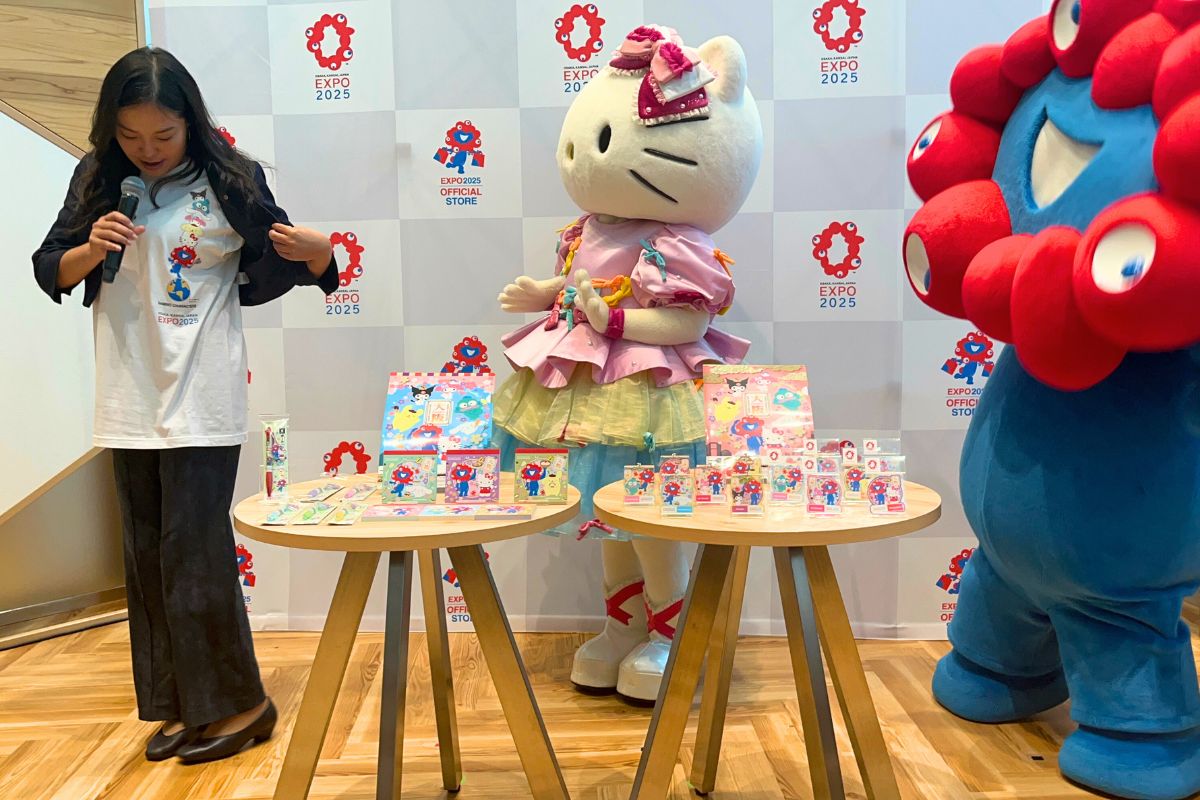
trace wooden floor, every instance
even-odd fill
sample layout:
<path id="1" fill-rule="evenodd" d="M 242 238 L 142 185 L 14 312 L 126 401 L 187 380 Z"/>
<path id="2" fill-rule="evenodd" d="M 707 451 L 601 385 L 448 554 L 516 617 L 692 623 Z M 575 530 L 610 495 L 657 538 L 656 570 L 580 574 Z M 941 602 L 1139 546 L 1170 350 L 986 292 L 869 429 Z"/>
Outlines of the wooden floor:
<path id="1" fill-rule="evenodd" d="M 126 625 L 120 623 L 0 653 L 0 798 L 7 800 L 264 800 L 271 796 L 316 644 L 315 634 L 271 633 L 255 637 L 264 680 L 281 713 L 281 725 L 273 741 L 213 765 L 187 767 L 175 762 L 147 763 L 141 753 L 155 726 L 137 721 L 132 692 Z M 1029 799 L 1054 800 L 1094 796 L 1065 783 L 1056 772 L 1055 750 L 1072 727 L 1064 707 L 1024 725 L 978 726 L 952 718 L 932 702 L 928 687 L 935 661 L 947 648 L 941 643 L 864 642 L 859 646 L 905 800 Z M 739 646 L 718 788 L 711 797 L 762 800 L 811 797 L 787 652 L 781 639 L 744 639 Z M 624 800 L 628 795 L 650 714 L 610 698 L 589 698 L 573 692 L 568 681 L 571 655 L 583 635 L 545 634 L 518 637 L 572 796 L 588 800 Z M 451 635 L 464 772 L 463 799 L 530 797 L 491 683 L 472 635 Z M 359 636 L 310 798 L 368 800 L 374 795 L 382 636 Z M 405 798 L 442 798 L 423 636 L 413 634 L 403 794 Z M 695 708 L 671 798 L 691 797 L 686 780 L 695 721 Z M 838 722 L 849 797 L 864 797 L 845 733 Z"/>
<path id="2" fill-rule="evenodd" d="M 138 8 L 136 0 L 0 0 L 0 100 L 86 151 L 91 148 L 87 141 L 92 113 L 101 82 L 109 67 L 121 56 L 138 46 L 137 22 Z"/>

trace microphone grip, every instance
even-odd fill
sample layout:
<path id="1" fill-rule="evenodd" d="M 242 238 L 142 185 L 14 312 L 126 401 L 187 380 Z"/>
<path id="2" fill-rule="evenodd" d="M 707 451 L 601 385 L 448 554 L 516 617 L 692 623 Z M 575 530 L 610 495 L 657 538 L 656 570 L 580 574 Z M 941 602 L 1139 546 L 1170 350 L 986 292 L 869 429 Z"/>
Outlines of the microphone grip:
<path id="1" fill-rule="evenodd" d="M 112 283 L 119 269 L 124 252 L 124 247 L 119 251 L 110 251 L 106 253 L 103 263 L 102 272 L 102 280 L 106 283 Z M 122 194 L 118 204 L 117 211 L 132 220 L 136 212 L 139 200 L 137 194 Z"/>

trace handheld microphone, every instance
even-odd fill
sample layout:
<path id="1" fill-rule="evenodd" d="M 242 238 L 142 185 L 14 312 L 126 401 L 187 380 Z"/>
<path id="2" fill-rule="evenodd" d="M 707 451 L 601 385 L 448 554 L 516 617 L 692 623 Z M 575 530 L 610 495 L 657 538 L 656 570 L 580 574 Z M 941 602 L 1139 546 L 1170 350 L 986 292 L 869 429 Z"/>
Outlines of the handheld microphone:
<path id="1" fill-rule="evenodd" d="M 136 213 L 140 198 L 146 192 L 146 187 L 143 181 L 138 176 L 128 176 L 121 182 L 121 196 L 116 210 L 132 221 Z M 119 269 L 124 252 L 124 247 L 119 251 L 110 251 L 106 253 L 103 263 L 102 272 L 102 280 L 106 283 L 112 283 Z"/>

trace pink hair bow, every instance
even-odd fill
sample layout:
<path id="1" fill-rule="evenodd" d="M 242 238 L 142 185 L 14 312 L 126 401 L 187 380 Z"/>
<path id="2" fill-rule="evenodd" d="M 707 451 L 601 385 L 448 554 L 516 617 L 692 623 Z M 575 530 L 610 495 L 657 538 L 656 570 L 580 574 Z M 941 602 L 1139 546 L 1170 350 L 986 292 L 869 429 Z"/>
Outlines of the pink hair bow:
<path id="1" fill-rule="evenodd" d="M 627 36 L 609 64 L 614 70 L 636 74 L 644 73 L 638 92 L 636 118 L 645 125 L 654 125 L 689 117 L 703 117 L 709 115 L 708 98 L 704 87 L 716 78 L 703 62 L 695 49 L 683 45 L 682 39 L 674 29 L 663 26 L 648 25 L 638 27 Z"/>

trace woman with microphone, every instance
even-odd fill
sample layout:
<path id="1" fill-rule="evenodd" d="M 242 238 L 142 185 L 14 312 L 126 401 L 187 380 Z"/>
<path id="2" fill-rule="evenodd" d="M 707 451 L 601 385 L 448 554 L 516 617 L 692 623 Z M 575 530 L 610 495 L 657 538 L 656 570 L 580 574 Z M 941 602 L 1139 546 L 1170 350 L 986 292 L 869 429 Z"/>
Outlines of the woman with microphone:
<path id="1" fill-rule="evenodd" d="M 262 686 L 240 588 L 229 516 L 241 444 L 247 440 L 247 363 L 240 308 L 273 300 L 297 285 L 318 285 L 327 295 L 338 287 L 338 273 L 327 235 L 291 224 L 271 195 L 261 166 L 231 146 L 214 126 L 195 80 L 172 54 L 157 48 L 140 48 L 119 59 L 103 81 L 89 137 L 93 149 L 79 162 L 59 216 L 33 259 L 36 282 L 56 302 L 83 283 L 83 304 L 93 309 L 96 367 L 94 443 L 112 450 L 122 517 L 134 683 L 140 719 L 164 723 L 147 743 L 146 758 L 207 761 L 226 757 L 271 736 L 278 715 Z M 127 177 L 145 183 L 133 220 L 116 210 Z M 102 277 L 101 264 L 109 253 L 121 254 L 117 273 Z"/>

